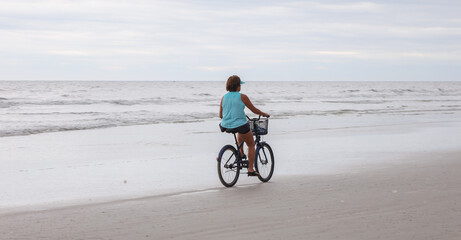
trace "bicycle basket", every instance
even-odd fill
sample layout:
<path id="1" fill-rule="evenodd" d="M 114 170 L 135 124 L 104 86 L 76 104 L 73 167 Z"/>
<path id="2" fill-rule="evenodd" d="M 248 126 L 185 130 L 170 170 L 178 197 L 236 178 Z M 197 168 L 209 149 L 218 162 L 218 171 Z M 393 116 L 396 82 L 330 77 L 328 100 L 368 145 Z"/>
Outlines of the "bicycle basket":
<path id="1" fill-rule="evenodd" d="M 262 118 L 264 119 L 255 119 L 249 120 L 249 123 L 251 131 L 255 134 L 260 135 L 266 135 L 268 132 L 268 119 L 266 118 Z"/>

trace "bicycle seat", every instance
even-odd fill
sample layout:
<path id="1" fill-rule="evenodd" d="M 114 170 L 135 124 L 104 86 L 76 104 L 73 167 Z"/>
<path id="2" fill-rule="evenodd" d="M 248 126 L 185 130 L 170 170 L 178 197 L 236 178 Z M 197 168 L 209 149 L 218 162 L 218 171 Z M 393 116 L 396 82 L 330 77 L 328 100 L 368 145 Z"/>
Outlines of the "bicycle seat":
<path id="1" fill-rule="evenodd" d="M 221 132 L 232 133 L 234 134 L 238 132 L 237 131 L 236 129 L 229 129 L 225 128 L 220 125 L 219 125 Z"/>

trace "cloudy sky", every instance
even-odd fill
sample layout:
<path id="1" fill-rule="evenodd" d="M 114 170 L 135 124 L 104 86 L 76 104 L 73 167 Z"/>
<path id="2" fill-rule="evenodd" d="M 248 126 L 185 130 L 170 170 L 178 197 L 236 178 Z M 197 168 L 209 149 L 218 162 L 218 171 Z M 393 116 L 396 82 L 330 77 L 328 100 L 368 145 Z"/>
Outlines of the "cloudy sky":
<path id="1" fill-rule="evenodd" d="M 237 0 L 233 1 L 201 0 L 0 0 L 0 80 L 222 80 L 233 74 L 238 74 L 247 80 L 300 81 L 405 81 L 461 81 L 461 0 L 432 0 L 345 1 Z"/>

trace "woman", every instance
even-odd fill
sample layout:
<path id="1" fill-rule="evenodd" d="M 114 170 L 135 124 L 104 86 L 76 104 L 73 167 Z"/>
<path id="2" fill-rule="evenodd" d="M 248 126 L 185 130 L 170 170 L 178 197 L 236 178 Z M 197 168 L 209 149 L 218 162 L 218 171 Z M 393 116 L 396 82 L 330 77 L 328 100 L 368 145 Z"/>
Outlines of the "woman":
<path id="1" fill-rule="evenodd" d="M 237 137 L 239 145 L 243 141 L 248 147 L 248 159 L 249 163 L 248 168 L 248 176 L 257 176 L 260 174 L 254 170 L 255 144 L 252 132 L 246 118 L 244 110 L 245 106 L 249 108 L 254 113 L 265 117 L 269 117 L 269 114 L 263 112 L 256 108 L 245 94 L 240 93 L 242 82 L 238 76 L 234 75 L 229 77 L 226 84 L 226 89 L 228 93 L 224 95 L 221 101 L 219 115 L 222 120 L 220 126 L 223 130 L 227 129 L 232 130 L 236 130 L 238 133 Z M 241 154 L 244 156 L 243 148 L 241 148 Z"/>

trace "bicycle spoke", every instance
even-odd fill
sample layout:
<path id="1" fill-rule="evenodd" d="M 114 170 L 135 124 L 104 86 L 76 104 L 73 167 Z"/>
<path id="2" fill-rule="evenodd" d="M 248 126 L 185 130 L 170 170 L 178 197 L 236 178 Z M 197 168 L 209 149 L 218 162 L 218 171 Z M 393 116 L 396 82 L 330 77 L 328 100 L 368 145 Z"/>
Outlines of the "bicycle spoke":
<path id="1" fill-rule="evenodd" d="M 264 149 L 261 150 L 263 150 L 263 154 L 265 158 L 263 159 L 261 155 L 262 154 L 259 154 L 259 158 L 261 165 L 259 171 L 260 169 L 260 174 L 264 175 L 264 177 L 267 173 L 267 157 L 265 153 L 264 154 Z"/>
<path id="2" fill-rule="evenodd" d="M 233 152 L 227 161 L 226 161 L 225 165 L 229 164 L 228 163 L 234 155 Z"/>
<path id="3" fill-rule="evenodd" d="M 267 160 L 267 156 L 266 153 L 265 148 L 262 148 L 262 151 L 264 155 L 264 162 L 261 163 L 265 165 L 269 162 Z"/>

